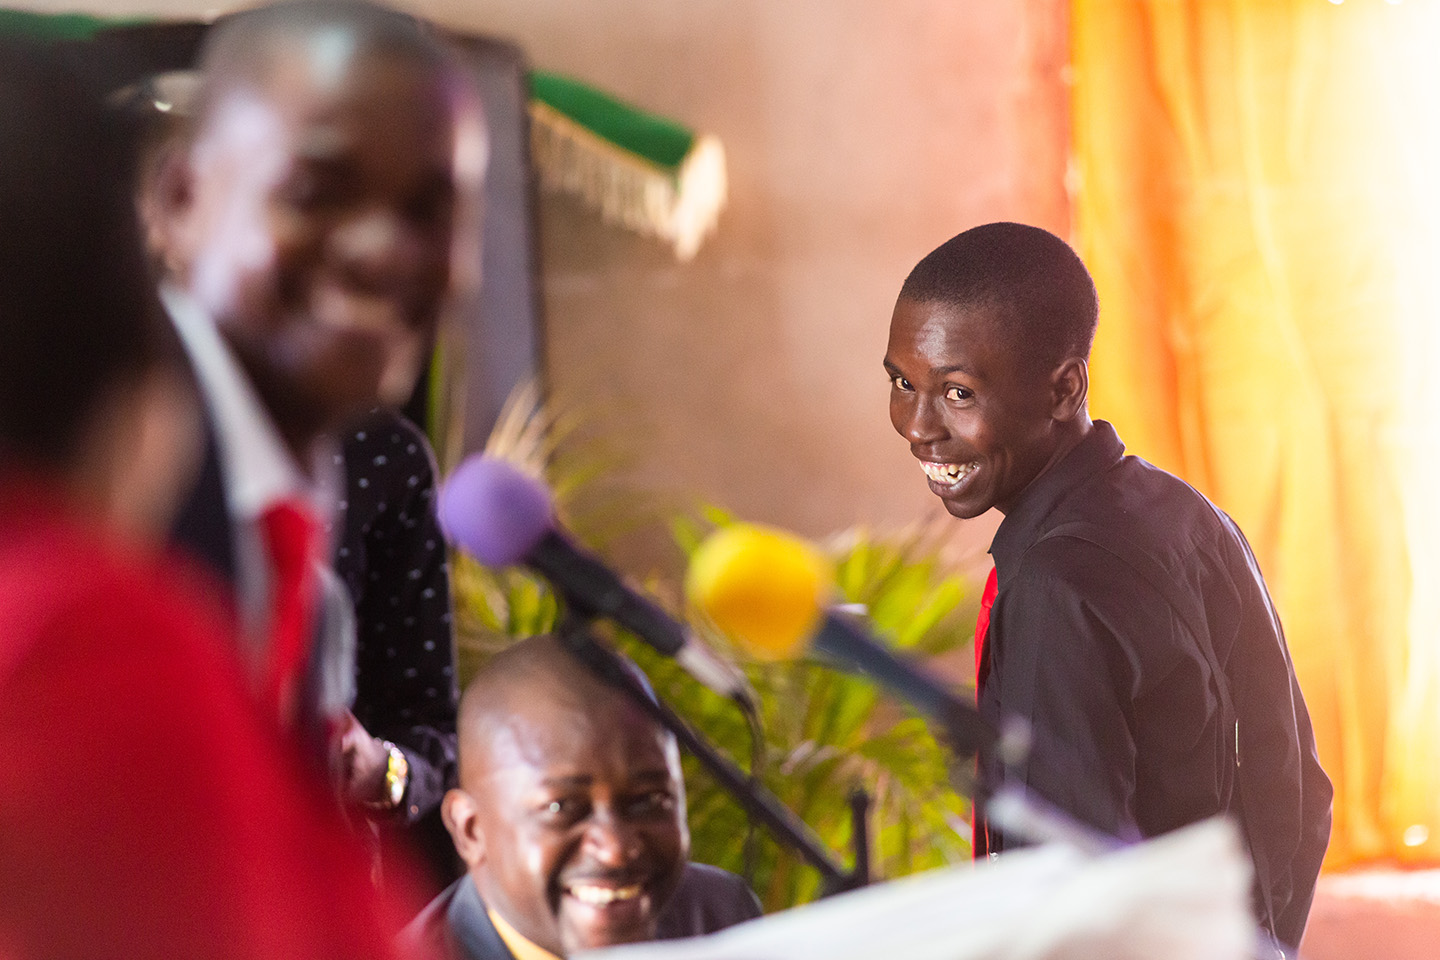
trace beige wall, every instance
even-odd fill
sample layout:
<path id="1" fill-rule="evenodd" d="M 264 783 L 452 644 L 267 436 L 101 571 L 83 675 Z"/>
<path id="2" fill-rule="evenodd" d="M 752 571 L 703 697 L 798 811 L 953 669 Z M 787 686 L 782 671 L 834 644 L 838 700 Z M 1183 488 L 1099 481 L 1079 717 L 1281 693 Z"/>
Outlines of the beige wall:
<path id="1" fill-rule="evenodd" d="M 718 231 L 690 264 L 677 265 L 659 245 L 604 226 L 570 202 L 545 202 L 542 227 L 552 383 L 560 400 L 596 410 L 610 435 L 627 437 L 635 482 L 648 489 L 690 492 L 749 517 L 821 534 L 858 522 L 895 526 L 940 512 L 906 446 L 889 425 L 882 359 L 890 309 L 907 270 L 934 246 L 965 227 L 995 219 L 1022 219 L 1064 231 L 1064 4 L 1058 0 L 902 0 L 600 0 L 589 2 L 479 0 L 466 11 L 464 23 L 507 35 L 522 44 L 535 66 L 576 75 L 635 103 L 720 136 L 728 151 L 731 199 Z M 984 543 L 993 524 L 979 524 L 975 533 Z"/>
<path id="2" fill-rule="evenodd" d="M 607 227 L 568 201 L 548 198 L 541 206 L 550 378 L 560 403 L 585 411 L 592 426 L 622 447 L 629 465 L 617 477 L 627 486 L 702 498 L 748 517 L 819 535 L 858 522 L 889 527 L 940 514 L 917 468 L 888 422 L 881 360 L 892 301 L 909 266 L 940 242 L 968 226 L 995 219 L 1024 219 L 1064 233 L 1068 226 L 1064 188 L 1066 2 L 1054 0 L 415 0 L 407 6 L 454 27 L 500 34 L 521 44 L 535 66 L 571 74 L 635 103 L 719 136 L 728 150 L 731 199 L 718 231 L 690 264 L 676 264 L 659 244 Z M 197 16 L 212 8 L 205 0 L 107 1 L 103 11 Z M 993 518 L 973 523 L 962 539 L 987 543 Z"/>

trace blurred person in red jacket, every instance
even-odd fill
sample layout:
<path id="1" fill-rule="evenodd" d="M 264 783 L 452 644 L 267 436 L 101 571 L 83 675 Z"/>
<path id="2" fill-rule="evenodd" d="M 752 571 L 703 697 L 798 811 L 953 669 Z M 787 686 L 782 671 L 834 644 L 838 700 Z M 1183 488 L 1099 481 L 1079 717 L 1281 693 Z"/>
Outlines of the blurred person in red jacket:
<path id="1" fill-rule="evenodd" d="M 273 721 L 256 710 L 227 634 L 230 629 L 183 563 L 163 556 L 157 547 L 198 455 L 196 397 L 154 291 L 133 211 L 126 134 L 85 89 L 41 52 L 11 42 L 0 49 L 0 727 L 6 735 L 0 790 L 0 950 L 3 957 L 389 957 L 401 911 L 379 901 L 320 784 L 305 783 Z"/>

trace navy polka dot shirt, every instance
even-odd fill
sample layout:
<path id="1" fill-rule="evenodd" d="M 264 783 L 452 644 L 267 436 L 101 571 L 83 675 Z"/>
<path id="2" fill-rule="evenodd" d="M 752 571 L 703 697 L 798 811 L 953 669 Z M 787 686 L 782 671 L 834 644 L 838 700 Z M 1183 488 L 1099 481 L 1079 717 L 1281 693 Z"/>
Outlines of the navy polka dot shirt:
<path id="1" fill-rule="evenodd" d="M 436 472 L 433 455 L 420 429 L 396 413 L 377 410 L 342 440 L 347 492 L 342 507 L 344 530 L 336 545 L 335 568 L 348 587 L 356 606 L 358 638 L 355 716 L 373 736 L 392 741 L 404 751 L 411 767 L 402 820 L 411 824 L 434 811 L 456 777 L 456 717 L 458 701 L 446 547 L 435 516 Z"/>

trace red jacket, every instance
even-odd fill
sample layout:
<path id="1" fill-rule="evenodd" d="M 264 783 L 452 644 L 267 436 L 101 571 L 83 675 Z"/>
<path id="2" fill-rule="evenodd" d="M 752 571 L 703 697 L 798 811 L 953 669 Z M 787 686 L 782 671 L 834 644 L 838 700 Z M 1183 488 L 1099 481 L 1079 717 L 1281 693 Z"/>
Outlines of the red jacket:
<path id="1" fill-rule="evenodd" d="M 89 958 L 377 958 L 391 956 L 392 934 L 405 917 L 376 898 L 362 858 L 319 786 L 299 779 L 302 766 L 249 701 L 222 619 L 208 609 L 188 571 L 119 543 L 36 490 L 0 489 L 0 863 L 0 956 Z"/>

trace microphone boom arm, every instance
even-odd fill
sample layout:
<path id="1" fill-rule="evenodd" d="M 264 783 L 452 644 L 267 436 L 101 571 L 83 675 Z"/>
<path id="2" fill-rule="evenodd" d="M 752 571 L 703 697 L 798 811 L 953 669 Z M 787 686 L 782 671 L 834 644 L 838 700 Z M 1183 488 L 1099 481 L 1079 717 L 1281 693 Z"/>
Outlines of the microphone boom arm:
<path id="1" fill-rule="evenodd" d="M 1013 717 L 999 731 L 986 721 L 974 706 L 958 698 L 941 683 L 865 635 L 861 626 L 837 610 L 822 628 L 815 641 L 816 652 L 831 659 L 839 669 L 865 676 L 890 691 L 897 692 L 935 726 L 938 738 L 953 756 L 950 768 L 952 787 L 970 797 L 976 809 L 1001 831 L 1024 842 L 1063 842 L 1094 854 L 1115 848 L 1119 841 L 1082 823 L 1020 786 L 989 782 L 989 778 L 973 774 L 973 757 L 982 752 L 994 754 L 1006 770 L 1016 769 L 1030 749 L 1029 726 Z"/>

